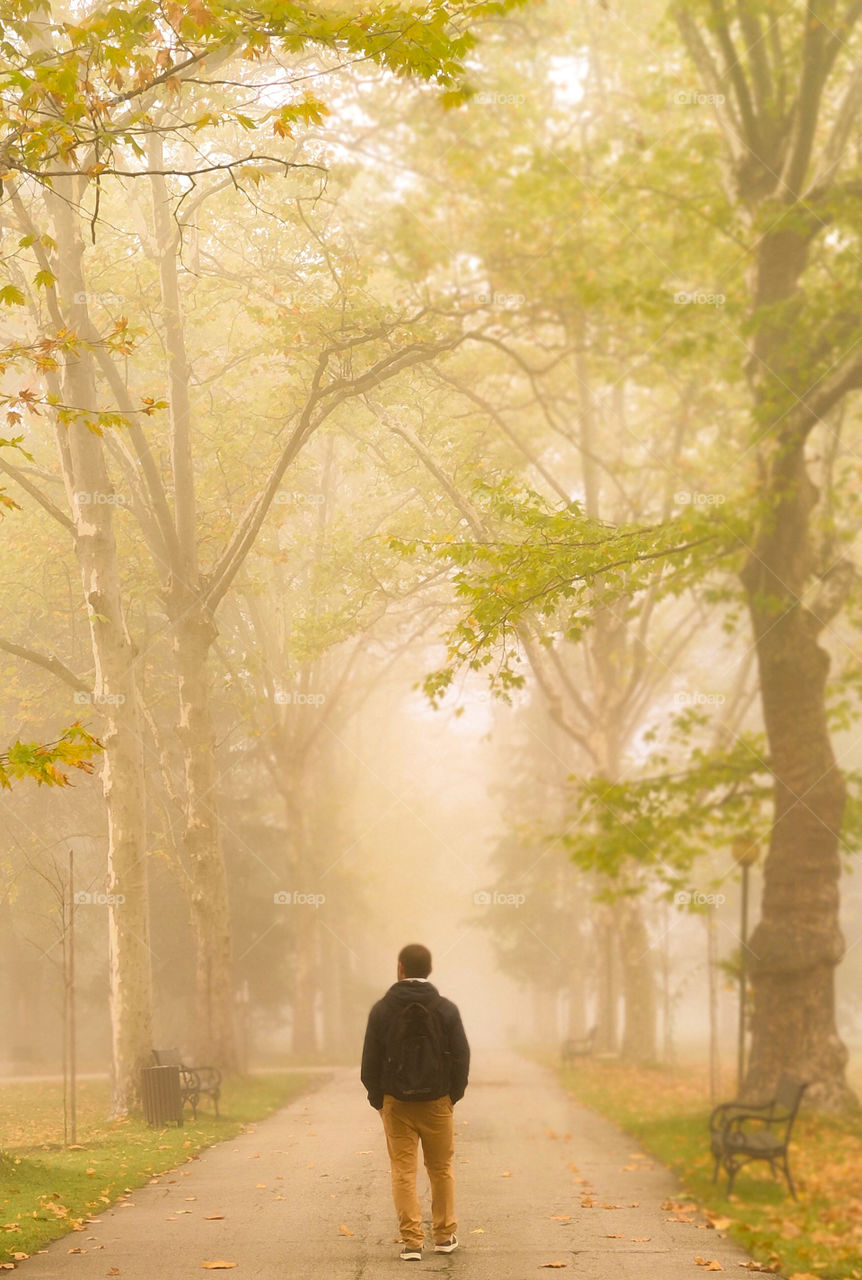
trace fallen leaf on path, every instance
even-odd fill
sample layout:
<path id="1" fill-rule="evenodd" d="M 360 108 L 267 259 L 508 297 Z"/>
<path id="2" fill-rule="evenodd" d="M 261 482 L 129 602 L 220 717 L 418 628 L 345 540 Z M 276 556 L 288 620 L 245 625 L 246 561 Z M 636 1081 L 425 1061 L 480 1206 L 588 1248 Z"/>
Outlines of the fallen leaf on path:
<path id="1" fill-rule="evenodd" d="M 550 1215 L 552 1220 L 561 1221 L 567 1222 L 571 1220 L 571 1215 Z"/>
<path id="2" fill-rule="evenodd" d="M 697 1255 L 694 1260 L 700 1266 L 709 1271 L 723 1271 L 724 1269 L 720 1263 L 716 1260 L 708 1260 L 704 1259 Z"/>
<path id="3" fill-rule="evenodd" d="M 500 1176 L 503 1177 L 510 1177 L 512 1176 L 510 1171 L 503 1171 Z"/>
<path id="4" fill-rule="evenodd" d="M 220 1220 L 224 1219 L 225 1215 L 221 1213 L 215 1213 L 213 1214 L 205 1215 L 205 1220 Z"/>
<path id="5" fill-rule="evenodd" d="M 347 1236 L 352 1236 L 354 1233 L 343 1224 L 340 1224 L 339 1231 L 343 1234 Z"/>
<path id="6" fill-rule="evenodd" d="M 816 1276 L 811 1273 L 794 1273 L 788 1280 L 819 1280 Z"/>
<path id="7" fill-rule="evenodd" d="M 558 1269 L 567 1267 L 567 1262 L 563 1261 L 552 1261 L 544 1264 L 540 1264 L 540 1269 L 545 1268 L 553 1268 Z"/>
<path id="8" fill-rule="evenodd" d="M 355 1154 L 359 1155 L 370 1154 L 374 1153 L 370 1150 L 357 1150 Z"/>
<path id="9" fill-rule="evenodd" d="M 633 1242 L 649 1242 L 651 1239 L 651 1237 L 632 1237 Z"/>
<path id="10" fill-rule="evenodd" d="M 13 1252 L 12 1257 L 15 1261 L 19 1261 L 26 1260 L 30 1255 L 24 1252 Z"/>
<path id="11" fill-rule="evenodd" d="M 230 1269 L 236 1267 L 238 1264 L 232 1261 L 218 1260 L 211 1260 L 202 1262 L 201 1267 L 207 1269 Z"/>
<path id="12" fill-rule="evenodd" d="M 640 1207 L 639 1206 L 639 1202 L 629 1202 L 629 1207 L 634 1208 Z"/>
<path id="13" fill-rule="evenodd" d="M 484 1229 L 480 1228 L 475 1228 L 477 1229 L 473 1229 L 471 1233 L 476 1234 L 484 1234 Z"/>
<path id="14" fill-rule="evenodd" d="M 184 1197 L 185 1201 L 196 1201 L 197 1197 L 193 1195 L 192 1196 L 188 1196 Z"/>
<path id="15" fill-rule="evenodd" d="M 707 1213 L 708 1218 L 711 1226 L 718 1230 L 726 1230 L 731 1224 L 733 1220 L 729 1217 Z"/>
<path id="16" fill-rule="evenodd" d="M 69 1248 L 67 1252 L 70 1254 L 82 1254 L 87 1253 L 85 1249 L 78 1247 Z"/>
<path id="17" fill-rule="evenodd" d="M 112 1267 L 107 1271 L 106 1275 L 111 1276 L 115 1276 L 120 1274 L 120 1270 L 116 1267 Z"/>
<path id="18" fill-rule="evenodd" d="M 607 1233 L 605 1238 L 614 1239 L 621 1239 L 625 1238 L 624 1234 L 616 1233 Z"/>

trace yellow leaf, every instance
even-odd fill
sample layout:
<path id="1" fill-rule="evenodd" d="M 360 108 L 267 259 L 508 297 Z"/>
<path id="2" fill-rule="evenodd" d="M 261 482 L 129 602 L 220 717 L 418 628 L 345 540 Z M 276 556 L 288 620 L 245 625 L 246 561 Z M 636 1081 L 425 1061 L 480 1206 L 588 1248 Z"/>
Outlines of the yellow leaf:
<path id="1" fill-rule="evenodd" d="M 236 1267 L 238 1264 L 232 1261 L 216 1260 L 202 1261 L 201 1267 L 208 1269 L 230 1269 Z"/>
<path id="2" fill-rule="evenodd" d="M 339 1231 L 343 1234 L 347 1236 L 352 1236 L 354 1233 L 343 1224 L 340 1224 Z"/>

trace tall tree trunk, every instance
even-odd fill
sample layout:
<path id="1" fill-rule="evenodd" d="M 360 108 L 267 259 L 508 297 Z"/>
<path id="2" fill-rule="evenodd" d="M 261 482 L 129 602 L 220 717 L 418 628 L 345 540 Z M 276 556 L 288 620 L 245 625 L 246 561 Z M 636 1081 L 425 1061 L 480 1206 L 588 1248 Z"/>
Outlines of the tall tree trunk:
<path id="1" fill-rule="evenodd" d="M 165 595 L 172 633 L 179 703 L 178 734 L 183 751 L 186 817 L 182 846 L 192 885 L 190 907 L 196 950 L 196 1012 L 195 1049 L 198 1060 L 234 1071 L 238 1066 L 232 970 L 231 921 L 227 878 L 220 838 L 214 732 L 210 708 L 210 648 L 218 633 L 212 614 L 203 601 L 204 587 L 198 564 L 195 487 L 191 439 L 192 411 L 189 394 L 189 362 L 186 348 L 177 265 L 180 232 L 171 216 L 169 195 L 164 175 L 163 139 L 156 133 L 148 138 L 153 194 L 153 209 L 160 278 L 168 378 L 177 549 Z"/>
<path id="2" fill-rule="evenodd" d="M 567 1034 L 568 1038 L 581 1039 L 587 1034 L 586 993 L 582 969 L 578 968 L 571 971 L 567 988 L 568 1003 L 567 1014 Z"/>
<path id="3" fill-rule="evenodd" d="M 292 998 L 293 1024 L 292 1047 L 295 1055 L 314 1058 L 318 1049 L 316 1014 L 318 983 L 316 948 L 317 932 L 314 907 L 300 904 L 294 907 L 294 931 L 295 953 L 294 978 Z"/>
<path id="4" fill-rule="evenodd" d="M 833 976 L 845 948 L 839 922 L 839 838 L 845 801 L 845 785 L 832 751 L 824 704 L 829 658 L 818 642 L 825 606 L 807 608 L 800 601 L 808 568 L 808 517 L 817 495 L 805 468 L 802 442 L 795 448 L 776 452 L 769 491 L 775 495 L 776 507 L 768 529 L 760 537 L 744 575 L 757 647 L 763 708 L 774 781 L 774 821 L 765 868 L 761 918 L 750 940 L 750 969 L 754 993 L 751 1052 L 745 1090 L 752 1097 L 770 1094 L 782 1070 L 811 1082 L 807 1098 L 820 1109 L 839 1110 L 854 1099 L 844 1077 L 848 1053 L 836 1030 Z"/>
<path id="5" fill-rule="evenodd" d="M 829 657 L 818 643 L 819 634 L 843 604 L 841 561 L 830 566 L 813 601 L 809 594 L 818 570 L 809 521 L 818 496 L 807 470 L 804 445 L 816 418 L 810 412 L 793 424 L 796 396 L 788 402 L 786 391 L 800 383 L 791 308 L 803 305 L 797 283 L 806 263 L 807 239 L 791 224 L 760 240 L 752 285 L 756 316 L 765 315 L 756 328 L 752 380 L 758 429 L 771 425 L 759 448 L 761 521 L 742 575 L 757 649 L 762 704 L 774 785 L 774 819 L 765 867 L 761 918 L 752 936 L 750 964 L 754 992 L 751 1053 L 744 1091 L 750 1096 L 770 1094 L 783 1070 L 810 1082 L 806 1100 L 821 1109 L 838 1110 L 855 1099 L 845 1080 L 847 1052 L 836 1030 L 834 990 L 835 970 L 843 955 L 844 943 L 839 923 L 839 839 L 845 803 L 845 785 L 832 750 L 825 710 Z"/>
<path id="6" fill-rule="evenodd" d="M 643 1064 L 655 1062 L 657 1056 L 656 1039 L 656 996 L 651 944 L 643 916 L 643 908 L 640 899 L 621 898 L 615 908 L 621 964 L 624 1001 L 624 1025 L 621 1054 L 627 1061 Z"/>
<path id="7" fill-rule="evenodd" d="M 308 826 L 312 791 L 303 772 L 306 761 L 294 754 L 293 743 L 286 726 L 282 726 L 282 733 L 277 742 L 279 784 L 283 799 L 287 831 L 289 876 L 295 893 L 318 893 L 318 887 L 314 882 L 316 868 L 313 854 L 314 846 Z M 293 1018 L 292 1031 L 292 1047 L 294 1054 L 314 1058 L 318 1049 L 316 1012 L 319 978 L 317 908 L 299 901 L 290 907 L 291 939 L 294 959 L 291 996 Z"/>
<path id="8" fill-rule="evenodd" d="M 152 1060 L 151 978 L 146 857 L 146 812 L 141 723 L 135 673 L 135 650 L 125 625 L 112 517 L 112 490 L 100 436 L 81 421 L 57 428 L 59 454 L 75 527 L 75 546 L 88 613 L 95 672 L 94 696 L 102 717 L 99 734 L 105 748 L 102 772 L 108 827 L 109 960 L 112 1035 L 112 1114 L 124 1115 L 137 1101 L 140 1068 Z M 63 310 L 73 331 L 88 331 L 82 266 L 83 246 L 74 220 L 81 194 L 79 179 L 55 179 L 55 192 L 48 196 L 56 228 L 58 287 Z M 65 362 L 62 393 L 67 404 L 95 412 L 97 401 L 91 365 L 85 353 L 69 353 Z"/>
<path id="9" fill-rule="evenodd" d="M 184 592 L 178 591 L 172 603 L 173 640 L 178 689 L 179 713 L 177 731 L 183 752 L 186 818 L 182 841 L 184 860 L 190 876 L 190 908 L 196 952 L 196 1002 L 195 1051 L 198 1061 L 232 1071 L 238 1066 L 234 1011 L 230 907 L 227 878 L 220 838 L 217 799 L 218 780 L 209 699 L 209 651 L 217 632 L 210 614 L 195 603 L 190 604 Z"/>
<path id="10" fill-rule="evenodd" d="M 710 1102 L 713 1107 L 718 1103 L 720 1088 L 720 1033 L 719 1010 L 719 983 L 717 933 L 714 910 L 710 908 L 704 919 L 707 947 L 707 969 L 709 1032 L 709 1065 Z"/>
<path id="11" fill-rule="evenodd" d="M 609 906 L 597 904 L 594 913 L 594 924 L 596 935 L 597 1010 L 596 1022 L 597 1028 L 596 1044 L 601 1053 L 616 1054 L 619 1046 L 618 1035 L 616 955 L 612 912 Z"/>

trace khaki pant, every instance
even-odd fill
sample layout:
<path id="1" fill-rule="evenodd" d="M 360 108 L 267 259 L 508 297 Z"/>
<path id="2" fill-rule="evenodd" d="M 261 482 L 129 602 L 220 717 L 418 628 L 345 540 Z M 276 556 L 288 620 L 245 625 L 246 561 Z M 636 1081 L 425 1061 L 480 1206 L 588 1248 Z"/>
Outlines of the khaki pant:
<path id="1" fill-rule="evenodd" d="M 432 1200 L 432 1226 L 435 1243 L 443 1243 L 455 1233 L 457 1225 L 454 1214 L 454 1176 L 453 1172 L 454 1138 L 453 1105 L 447 1095 L 433 1101 L 405 1102 L 385 1094 L 383 1103 L 382 1116 L 391 1168 L 393 1197 L 403 1243 L 421 1248 L 424 1238 L 421 1211 L 417 1193 L 417 1150 L 421 1140 L 425 1167 L 430 1180 Z"/>

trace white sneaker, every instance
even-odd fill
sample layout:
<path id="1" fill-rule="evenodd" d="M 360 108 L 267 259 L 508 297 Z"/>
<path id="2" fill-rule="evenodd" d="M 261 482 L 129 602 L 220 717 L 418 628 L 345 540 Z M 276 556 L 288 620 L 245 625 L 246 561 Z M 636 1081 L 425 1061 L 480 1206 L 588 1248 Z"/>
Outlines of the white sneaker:
<path id="1" fill-rule="evenodd" d="M 401 1260 L 409 1260 L 422 1261 L 422 1251 L 421 1247 L 406 1245 L 405 1244 L 401 1251 L 400 1256 Z"/>
<path id="2" fill-rule="evenodd" d="M 456 1235 L 453 1234 L 451 1238 L 443 1242 L 435 1244 L 435 1253 L 452 1253 L 458 1246 L 458 1241 Z"/>

